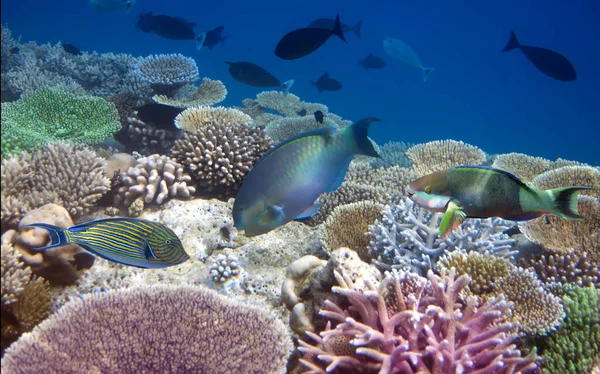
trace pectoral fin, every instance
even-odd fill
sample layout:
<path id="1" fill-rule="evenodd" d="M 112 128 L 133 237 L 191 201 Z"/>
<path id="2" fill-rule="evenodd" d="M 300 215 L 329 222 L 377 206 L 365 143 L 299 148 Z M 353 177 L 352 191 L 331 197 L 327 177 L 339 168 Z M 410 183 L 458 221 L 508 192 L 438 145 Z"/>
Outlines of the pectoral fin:
<path id="1" fill-rule="evenodd" d="M 439 230 L 439 234 L 442 240 L 445 240 L 453 230 L 459 227 L 464 221 L 466 214 L 462 211 L 458 205 L 451 201 L 449 202 L 445 213 L 440 224 Z"/>
<path id="2" fill-rule="evenodd" d="M 157 257 L 153 250 L 151 245 L 150 244 L 146 239 L 145 242 L 145 256 L 147 260 L 150 260 L 152 258 L 156 259 Z"/>
<path id="3" fill-rule="evenodd" d="M 259 226 L 264 227 L 277 227 L 281 225 L 285 218 L 285 213 L 281 207 L 277 205 L 269 205 L 265 211 L 261 215 L 257 217 L 256 222 Z"/>

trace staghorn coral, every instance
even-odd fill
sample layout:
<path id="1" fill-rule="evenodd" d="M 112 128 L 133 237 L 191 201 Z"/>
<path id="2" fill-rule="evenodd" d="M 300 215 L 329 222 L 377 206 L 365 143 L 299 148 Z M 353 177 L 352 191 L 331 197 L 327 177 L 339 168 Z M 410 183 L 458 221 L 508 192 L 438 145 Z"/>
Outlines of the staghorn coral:
<path id="1" fill-rule="evenodd" d="M 26 154 L 19 157 L 2 160 L 1 177 L 1 193 L 2 197 L 1 218 L 4 229 L 15 226 L 27 211 L 40 207 L 48 203 L 57 203 L 65 207 L 71 216 L 75 218 L 91 210 L 104 193 L 108 191 L 110 183 L 105 174 L 106 162 L 89 149 L 76 149 L 70 145 L 58 143 L 40 150 L 33 154 Z"/>
<path id="2" fill-rule="evenodd" d="M 95 294 L 71 302 L 9 348 L 2 360 L 2 371 L 39 372 L 67 371 L 78 372 L 205 372 L 217 373 L 254 372 L 284 373 L 287 359 L 292 347 L 287 329 L 273 314 L 261 308 L 230 299 L 206 288 L 190 286 L 171 286 L 157 285 L 150 287 L 141 287 Z M 64 360 L 65 355 L 71 359 Z"/>
<path id="3" fill-rule="evenodd" d="M 356 251 L 362 260 L 366 262 L 370 262 L 367 250 L 369 243 L 369 239 L 366 234 L 370 225 L 374 224 L 384 207 L 382 204 L 370 201 L 361 201 L 336 207 L 331 214 L 323 224 L 325 246 L 331 251 L 341 247 L 347 247 Z"/>
<path id="4" fill-rule="evenodd" d="M 476 298 L 469 297 L 464 301 L 460 301 L 459 294 L 471 280 L 466 275 L 456 278 L 454 272 L 439 277 L 430 272 L 427 279 L 394 272 L 388 275 L 378 288 L 371 284 L 362 292 L 354 289 L 351 278 L 335 273 L 340 286 L 331 288 L 333 292 L 344 296 L 350 304 L 348 308 L 326 301 L 320 314 L 337 325 L 334 329 L 329 326 L 319 334 L 307 333 L 313 344 L 300 339 L 301 363 L 312 373 L 338 372 L 351 373 L 371 372 L 390 373 L 455 373 L 459 372 L 496 373 L 521 373 L 534 372 L 537 367 L 534 357 L 521 357 L 521 353 L 513 343 L 516 337 L 510 333 L 513 324 L 500 322 L 500 318 L 508 313 L 510 304 L 501 297 L 490 299 L 485 305 L 478 305 Z"/>
<path id="5" fill-rule="evenodd" d="M 405 151 L 407 156 L 412 162 L 413 171 L 425 175 L 438 171 L 444 170 L 455 166 L 466 165 L 481 165 L 486 159 L 485 153 L 477 147 L 459 141 L 451 140 L 438 140 L 422 144 L 414 145 Z"/>
<path id="6" fill-rule="evenodd" d="M 378 151 L 380 157 L 369 162 L 375 168 L 398 166 L 410 169 L 412 164 L 406 153 L 406 151 L 414 145 L 409 143 L 392 141 L 384 144 Z"/>
<path id="7" fill-rule="evenodd" d="M 177 128 L 190 132 L 193 132 L 211 125 L 215 122 L 233 123 L 237 125 L 241 125 L 248 126 L 252 121 L 251 117 L 236 109 L 223 107 L 214 107 L 203 106 L 186 109 L 175 118 L 175 124 Z"/>
<path id="8" fill-rule="evenodd" d="M 296 116 L 276 119 L 268 123 L 265 128 L 266 133 L 273 139 L 275 143 L 281 143 L 289 138 L 303 132 L 327 126 L 332 126 L 337 128 L 337 124 L 328 118 L 324 118 L 323 123 L 317 122 L 313 116 L 307 116 L 302 117 Z"/>
<path id="9" fill-rule="evenodd" d="M 238 189 L 244 177 L 256 161 L 272 147 L 272 140 L 260 129 L 247 126 L 243 123 L 233 122 L 219 122 L 215 121 L 207 124 L 197 123 L 197 130 L 193 132 L 186 132 L 183 138 L 176 141 L 173 148 L 172 157 L 185 166 L 185 170 L 194 178 L 200 188 L 209 193 L 224 197 L 232 194 Z M 181 113 L 187 113 L 197 113 L 194 107 Z"/>
<path id="10" fill-rule="evenodd" d="M 76 144 L 92 144 L 101 142 L 120 129 L 119 116 L 114 105 L 101 98 L 86 95 L 82 96 L 71 94 L 58 89 L 44 89 L 24 96 L 16 102 L 2 104 L 1 120 L 2 124 L 2 134 L 1 147 L 2 157 L 18 154 L 25 151 L 29 152 L 38 149 L 51 142 L 66 141 Z"/>
<path id="11" fill-rule="evenodd" d="M 409 268 L 418 272 L 423 272 L 432 268 L 442 253 L 460 249 L 466 252 L 475 251 L 509 257 L 515 252 L 511 249 L 517 240 L 510 239 L 503 233 L 508 227 L 508 222 L 498 218 L 476 219 L 467 219 L 459 229 L 453 231 L 446 240 L 440 241 L 438 228 L 441 215 L 432 213 L 418 206 L 408 198 L 404 198 L 399 203 L 385 208 L 382 213 L 382 218 L 369 228 L 369 235 L 371 239 L 369 246 L 370 256 L 376 259 L 376 263 L 384 268 L 396 267 Z"/>
<path id="12" fill-rule="evenodd" d="M 513 174 L 526 183 L 530 182 L 537 176 L 551 169 L 552 167 L 552 161 L 546 159 L 513 152 L 513 153 L 497 155 L 492 165 L 493 167 L 507 171 Z"/>
<path id="13" fill-rule="evenodd" d="M 523 261 L 525 266 L 529 265 L 534 269 L 539 279 L 546 284 L 560 283 L 561 284 L 573 284 L 581 287 L 585 287 L 592 285 L 600 289 L 600 269 L 598 264 L 595 264 L 590 261 L 587 253 L 579 255 L 573 250 L 568 253 L 562 254 L 542 253 L 539 259 L 530 258 L 528 263 Z"/>
<path id="14" fill-rule="evenodd" d="M 147 82 L 156 93 L 169 95 L 187 84 L 191 84 L 200 78 L 196 62 L 191 58 L 179 54 L 162 55 L 151 55 L 141 60 L 135 65 L 134 72 L 141 80 Z"/>
<path id="15" fill-rule="evenodd" d="M 214 80 L 207 78 L 203 78 L 202 83 L 188 96 L 170 98 L 164 95 L 155 95 L 152 99 L 157 103 L 180 108 L 187 108 L 199 106 L 209 106 L 217 104 L 225 100 L 228 92 L 224 84 L 219 80 Z"/>
<path id="16" fill-rule="evenodd" d="M 571 374 L 588 373 L 594 363 L 600 359 L 600 327 L 599 298 L 598 291 L 592 287 L 581 288 L 577 287 L 566 292 L 563 298 L 566 313 L 566 317 L 560 328 L 545 339 L 540 342 L 544 372 L 552 373 Z"/>
<path id="17" fill-rule="evenodd" d="M 115 204 L 129 207 L 137 200 L 143 201 L 143 205 L 148 205 L 152 203 L 159 205 L 164 203 L 170 198 L 190 198 L 195 192 L 195 187 L 189 185 L 191 181 L 190 175 L 184 172 L 183 167 L 175 161 L 164 155 L 155 154 L 150 156 L 138 159 L 135 166 L 128 169 L 120 173 L 119 178 L 120 183 L 115 199 Z"/>
<path id="18" fill-rule="evenodd" d="M 222 254 L 219 254 L 216 259 L 212 258 L 210 260 L 210 264 L 208 268 L 211 280 L 214 285 L 221 287 L 228 287 L 233 284 L 239 284 L 243 277 L 242 269 L 236 256 L 232 255 L 226 256 Z"/>

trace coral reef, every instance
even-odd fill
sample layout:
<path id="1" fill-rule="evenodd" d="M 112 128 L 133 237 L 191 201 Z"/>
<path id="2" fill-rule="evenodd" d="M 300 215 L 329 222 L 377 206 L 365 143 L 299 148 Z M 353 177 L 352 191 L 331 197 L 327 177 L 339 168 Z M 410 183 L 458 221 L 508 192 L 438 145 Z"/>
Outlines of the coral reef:
<path id="1" fill-rule="evenodd" d="M 438 140 L 416 145 L 406 150 L 406 154 L 412 162 L 412 167 L 414 171 L 422 175 L 426 175 L 438 171 L 444 170 L 454 166 L 467 165 L 481 165 L 486 159 L 485 153 L 477 147 L 459 141 L 451 140 Z"/>
<path id="2" fill-rule="evenodd" d="M 70 145 L 57 143 L 40 150 L 33 154 L 25 154 L 19 157 L 2 160 L 1 177 L 2 184 L 1 189 L 2 200 L 1 209 L 1 218 L 3 230 L 17 225 L 19 221 L 27 211 L 40 207 L 48 203 L 56 203 L 64 206 L 74 219 L 91 210 L 104 193 L 108 191 L 110 183 L 106 175 L 106 165 L 105 160 L 97 157 L 94 151 L 87 149 L 76 149 Z"/>
<path id="3" fill-rule="evenodd" d="M 82 96 L 65 92 L 59 89 L 44 89 L 24 96 L 16 102 L 8 103 L 2 103 L 1 119 L 2 123 L 2 157 L 18 154 L 25 151 L 32 151 L 40 148 L 49 142 L 58 141 L 67 141 L 77 144 L 92 144 L 100 142 L 119 130 L 119 115 L 114 105 L 101 98 L 86 95 Z"/>
<path id="4" fill-rule="evenodd" d="M 223 107 L 218 107 L 200 106 L 202 107 L 197 107 L 186 109 L 175 118 L 175 125 L 180 129 L 190 132 L 194 132 L 211 125 L 215 122 L 231 123 L 237 125 L 243 125 L 248 126 L 252 121 L 251 117 L 236 109 Z"/>
<path id="5" fill-rule="evenodd" d="M 209 106 L 217 104 L 225 100 L 228 92 L 224 84 L 219 80 L 214 80 L 204 77 L 201 83 L 190 95 L 171 97 L 164 95 L 155 95 L 152 99 L 157 103 L 180 108 L 187 108 L 199 106 Z M 176 94 L 180 94 L 179 90 Z"/>
<path id="6" fill-rule="evenodd" d="M 199 72 L 196 63 L 192 58 L 186 57 L 180 54 L 172 54 L 164 55 L 151 55 L 142 59 L 135 65 L 134 72 L 142 81 L 147 82 L 154 91 L 158 94 L 170 95 L 178 89 L 199 79 Z"/>
<path id="7" fill-rule="evenodd" d="M 337 124 L 329 118 L 324 118 L 323 123 L 317 122 L 312 114 L 302 117 L 285 117 L 273 120 L 268 123 L 265 128 L 266 133 L 273 139 L 275 143 L 280 143 L 291 137 L 303 132 L 327 126 L 332 126 L 337 128 Z"/>
<path id="8" fill-rule="evenodd" d="M 412 167 L 412 163 L 406 153 L 407 150 L 411 148 L 414 144 L 402 142 L 396 142 L 392 141 L 384 144 L 378 151 L 380 157 L 370 161 L 371 165 L 376 168 L 396 166 L 402 167 L 410 169 Z"/>
<path id="9" fill-rule="evenodd" d="M 530 265 L 535 271 L 539 279 L 546 284 L 558 283 L 563 284 L 573 284 L 581 287 L 585 287 L 592 285 L 600 290 L 600 270 L 599 265 L 591 262 L 587 253 L 579 255 L 573 250 L 565 254 L 560 254 L 544 253 L 537 259 L 532 258 L 524 262 L 525 266 Z"/>
<path id="10" fill-rule="evenodd" d="M 534 357 L 521 357 L 521 353 L 513 343 L 516 337 L 509 332 L 513 329 L 513 324 L 500 322 L 500 318 L 508 313 L 510 305 L 503 297 L 495 298 L 480 306 L 472 296 L 463 301 L 458 296 L 470 280 L 466 275 L 456 278 L 453 272 L 439 277 L 430 272 L 427 279 L 423 278 L 414 279 L 414 275 L 394 272 L 388 275 L 378 288 L 371 284 L 362 292 L 354 289 L 352 280 L 336 272 L 336 278 L 340 286 L 331 288 L 333 292 L 344 296 L 350 305 L 346 307 L 327 301 L 320 313 L 336 326 L 327 328 L 318 335 L 308 332 L 308 336 L 314 343 L 301 340 L 299 349 L 303 356 L 300 362 L 313 373 L 340 371 L 347 373 L 371 372 L 438 373 L 472 372 L 489 373 L 518 373 L 534 372 L 537 367 Z"/>
<path id="11" fill-rule="evenodd" d="M 531 156 L 519 153 L 510 153 L 506 154 L 497 155 L 492 165 L 493 167 L 507 171 L 513 174 L 526 183 L 530 182 L 537 176 L 552 168 L 552 161 L 543 158 Z"/>
<path id="12" fill-rule="evenodd" d="M 263 91 L 257 95 L 256 100 L 257 104 L 264 108 L 272 110 L 289 117 L 298 116 L 298 112 L 304 109 L 306 110 L 306 115 L 312 115 L 315 111 L 320 110 L 322 111 L 324 115 L 328 115 L 329 111 L 327 107 L 322 104 L 302 102 L 299 97 L 293 94 L 289 93 L 287 95 L 279 91 Z"/>
<path id="13" fill-rule="evenodd" d="M 273 314 L 258 307 L 230 299 L 205 288 L 190 286 L 156 286 L 144 287 L 94 294 L 71 302 L 9 348 L 2 360 L 2 371 L 40 372 L 63 371 L 92 372 L 127 372 L 138 371 L 161 372 L 209 372 L 213 373 L 258 372 L 284 373 L 288 356 L 292 348 L 287 329 Z M 64 360 L 65 355 L 71 359 Z"/>
<path id="14" fill-rule="evenodd" d="M 223 287 L 227 287 L 232 284 L 241 282 L 243 275 L 242 270 L 239 264 L 239 261 L 236 256 L 230 255 L 226 256 L 222 254 L 219 254 L 216 259 L 211 259 L 208 269 L 210 274 L 210 278 L 213 284 Z"/>

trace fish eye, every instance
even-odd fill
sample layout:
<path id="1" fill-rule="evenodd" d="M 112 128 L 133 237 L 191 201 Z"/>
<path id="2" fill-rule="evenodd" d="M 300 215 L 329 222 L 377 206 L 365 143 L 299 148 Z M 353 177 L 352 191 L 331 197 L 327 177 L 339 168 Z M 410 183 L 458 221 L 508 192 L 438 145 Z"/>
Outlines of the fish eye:
<path id="1" fill-rule="evenodd" d="M 165 242 L 165 244 L 171 244 L 171 240 L 170 239 L 166 239 Z"/>
<path id="2" fill-rule="evenodd" d="M 432 190 L 430 186 L 428 186 L 425 188 L 425 192 L 427 193 L 431 193 Z"/>

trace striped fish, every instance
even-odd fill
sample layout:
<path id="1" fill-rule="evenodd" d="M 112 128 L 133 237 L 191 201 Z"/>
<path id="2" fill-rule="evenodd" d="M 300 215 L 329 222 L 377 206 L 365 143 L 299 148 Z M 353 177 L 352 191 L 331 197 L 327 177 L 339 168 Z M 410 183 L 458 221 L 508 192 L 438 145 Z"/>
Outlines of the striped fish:
<path id="1" fill-rule="evenodd" d="M 111 218 L 91 221 L 70 227 L 66 229 L 45 223 L 36 223 L 25 225 L 25 227 L 34 227 L 46 229 L 52 242 L 48 245 L 34 249 L 40 251 L 70 244 L 76 244 L 92 253 L 108 260 L 126 265 L 144 268 L 162 268 L 182 263 L 189 259 L 180 240 L 172 230 L 159 223 L 135 218 Z"/>

